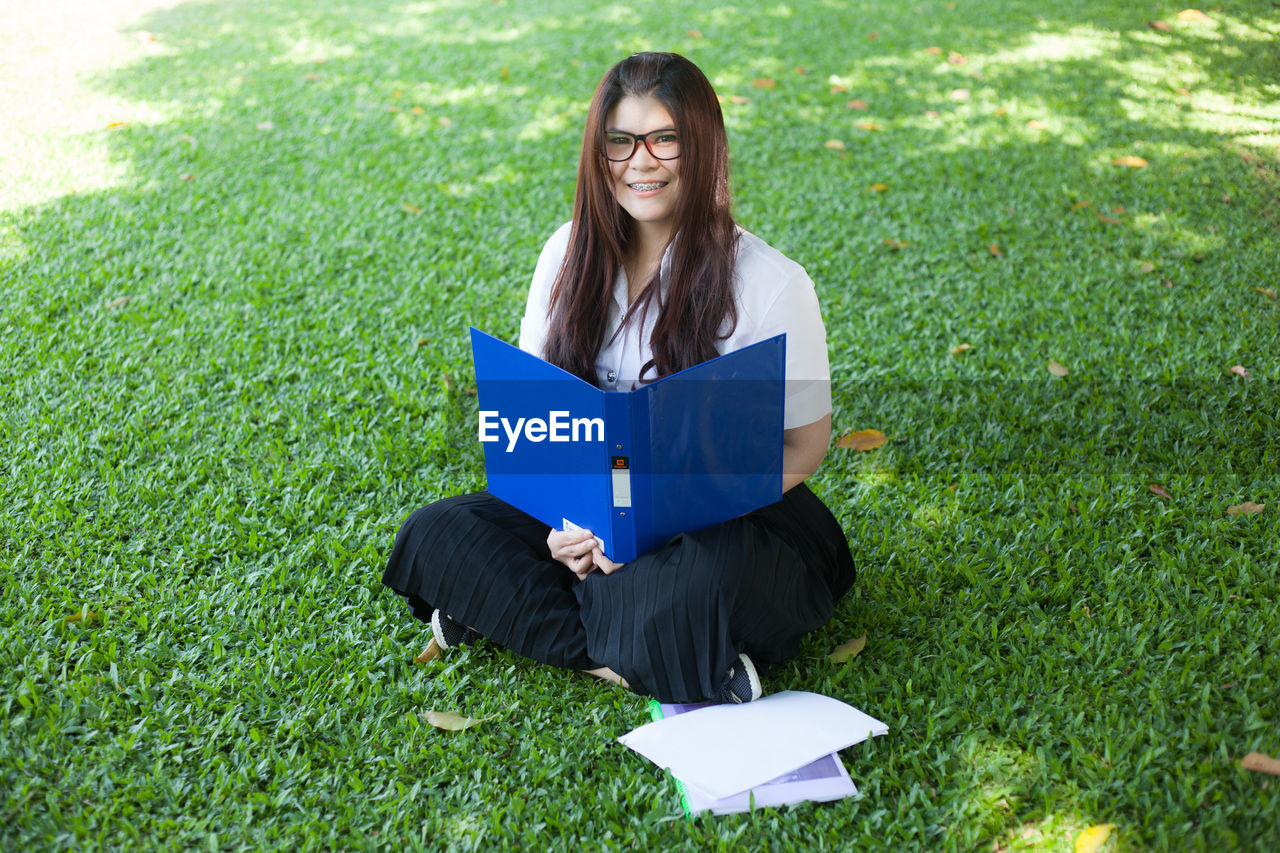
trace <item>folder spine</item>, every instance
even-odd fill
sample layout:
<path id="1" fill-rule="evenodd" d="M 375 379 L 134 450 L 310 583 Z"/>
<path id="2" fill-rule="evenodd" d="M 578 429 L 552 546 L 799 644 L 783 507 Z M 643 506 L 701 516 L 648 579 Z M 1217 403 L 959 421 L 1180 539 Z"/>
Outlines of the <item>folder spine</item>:
<path id="1" fill-rule="evenodd" d="M 635 467 L 632 463 L 636 445 L 632 435 L 631 395 L 624 392 L 604 392 L 604 417 L 609 481 L 611 552 L 615 561 L 628 562 L 637 556 L 636 516 L 633 489 Z"/>

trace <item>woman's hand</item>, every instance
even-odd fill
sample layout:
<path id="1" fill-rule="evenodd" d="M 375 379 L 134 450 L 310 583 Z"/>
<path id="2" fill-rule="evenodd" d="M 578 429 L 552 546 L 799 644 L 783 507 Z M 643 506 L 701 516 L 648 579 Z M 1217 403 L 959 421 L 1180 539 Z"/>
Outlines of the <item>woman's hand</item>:
<path id="1" fill-rule="evenodd" d="M 616 563 L 603 554 L 602 550 L 597 547 L 591 552 L 594 564 L 594 566 L 607 575 L 612 573 L 623 567 L 626 563 Z"/>
<path id="2" fill-rule="evenodd" d="M 593 534 L 587 530 L 566 531 L 552 528 L 548 536 L 547 543 L 553 558 L 568 567 L 581 581 L 596 568 L 594 553 L 600 553 Z"/>

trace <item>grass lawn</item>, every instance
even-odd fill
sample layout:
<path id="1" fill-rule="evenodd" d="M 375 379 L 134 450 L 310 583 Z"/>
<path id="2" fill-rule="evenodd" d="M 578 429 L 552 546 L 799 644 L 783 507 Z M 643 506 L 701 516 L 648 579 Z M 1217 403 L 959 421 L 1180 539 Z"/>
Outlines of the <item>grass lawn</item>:
<path id="1" fill-rule="evenodd" d="M 1087 826 L 1115 824 L 1104 849 L 1280 849 L 1280 779 L 1239 767 L 1251 750 L 1280 757 L 1280 303 L 1280 7 L 1256 0 L 1225 0 L 1189 16 L 1180 3 L 807 0 L 740 5 L 499 0 L 309 3 L 298 0 L 15 0 L 0 36 L 0 310 L 0 848 L 733 849 L 1069 849 Z M 827 316 L 838 432 L 878 428 L 890 441 L 869 453 L 835 449 L 812 484 L 842 520 L 861 574 L 852 594 L 769 686 L 828 693 L 889 723 L 891 734 L 843 752 L 860 799 L 687 822 L 670 779 L 614 739 L 647 719 L 643 698 L 482 644 L 423 667 L 412 662 L 429 634 L 379 582 L 395 529 L 415 506 L 483 484 L 466 329 L 470 323 L 513 340 L 538 249 L 569 212 L 585 104 L 607 66 L 639 49 L 676 49 L 700 63 L 725 98 L 738 220 L 811 271 Z M 432 708 L 490 719 L 465 733 L 434 730 L 421 716 Z M 865 632 L 866 651 L 841 667 L 825 658 L 835 645 Z"/>

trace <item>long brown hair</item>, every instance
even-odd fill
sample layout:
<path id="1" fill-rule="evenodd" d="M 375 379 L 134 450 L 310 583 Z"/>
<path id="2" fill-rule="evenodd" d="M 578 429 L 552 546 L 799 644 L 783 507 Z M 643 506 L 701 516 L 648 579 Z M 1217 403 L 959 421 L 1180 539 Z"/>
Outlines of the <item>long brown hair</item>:
<path id="1" fill-rule="evenodd" d="M 650 341 L 652 359 L 643 366 L 642 376 L 652 369 L 661 377 L 716 356 L 715 344 L 736 326 L 737 313 L 731 288 L 738 235 L 729 204 L 727 138 L 720 106 L 709 80 L 690 60 L 673 53 L 638 53 L 617 64 L 600 81 L 591 104 L 584 134 L 568 250 L 552 290 L 549 310 L 550 326 L 545 355 L 549 361 L 595 384 L 595 361 L 601 349 L 613 284 L 635 232 L 634 220 L 619 205 L 604 150 L 606 117 L 623 97 L 655 97 L 673 117 L 679 136 L 679 195 L 673 210 L 675 225 L 666 300 L 661 299 L 660 273 L 646 283 L 623 320 L 629 322 L 639 313 L 640 320 L 655 301 L 660 307 Z"/>

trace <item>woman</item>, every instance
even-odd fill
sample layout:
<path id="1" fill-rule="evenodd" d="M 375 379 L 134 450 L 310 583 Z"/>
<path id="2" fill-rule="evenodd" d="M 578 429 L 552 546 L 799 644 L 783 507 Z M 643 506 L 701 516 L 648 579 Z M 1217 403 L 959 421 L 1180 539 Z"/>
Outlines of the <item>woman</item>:
<path id="1" fill-rule="evenodd" d="M 482 635 L 534 660 L 593 673 L 664 701 L 751 701 L 762 694 L 756 667 L 795 655 L 804 634 L 824 624 L 854 580 L 854 567 L 841 529 L 826 507 L 802 483 L 824 459 L 830 438 L 831 410 L 825 335 L 812 283 L 801 267 L 735 225 L 729 210 L 726 132 L 716 95 L 702 71 L 678 54 L 648 53 L 631 56 L 611 69 L 598 86 L 587 118 L 573 218 L 550 238 L 538 261 L 521 326 L 520 347 L 608 390 L 625 390 L 783 332 L 788 333 L 782 500 L 707 530 L 682 535 L 627 564 L 615 564 L 599 550 L 590 531 L 556 531 L 485 493 L 452 497 L 416 511 L 402 526 L 383 578 L 433 630 L 435 644 L 445 649 Z"/>

